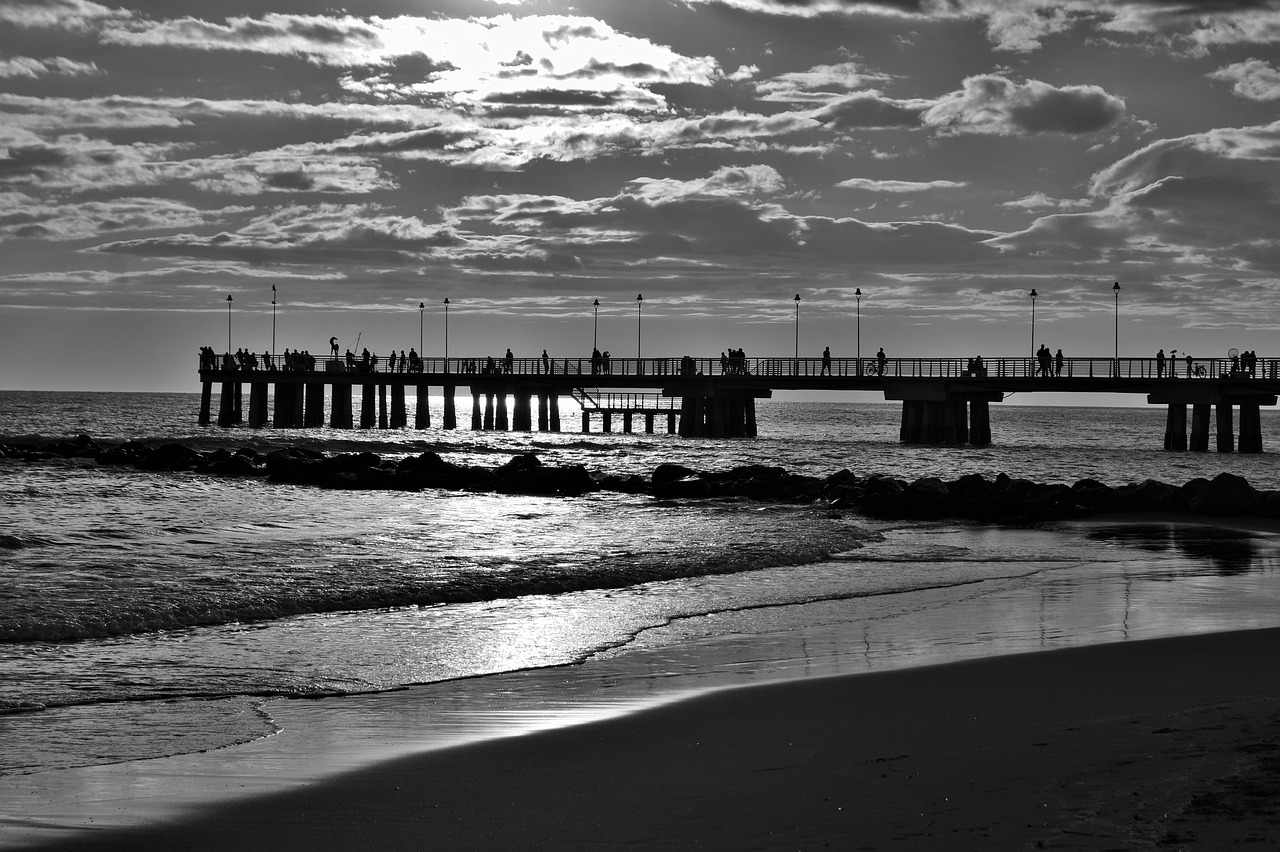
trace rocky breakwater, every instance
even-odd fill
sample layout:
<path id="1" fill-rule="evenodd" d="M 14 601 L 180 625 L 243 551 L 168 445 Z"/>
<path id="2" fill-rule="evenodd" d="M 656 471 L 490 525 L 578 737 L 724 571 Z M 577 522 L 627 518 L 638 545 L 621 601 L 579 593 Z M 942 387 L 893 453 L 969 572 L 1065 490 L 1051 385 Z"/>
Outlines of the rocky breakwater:
<path id="1" fill-rule="evenodd" d="M 860 476 L 846 469 L 826 477 L 805 476 L 775 466 L 749 465 L 722 471 L 698 471 L 678 464 L 659 464 L 650 477 L 591 474 L 582 465 L 547 466 L 533 453 L 517 453 L 496 468 L 455 464 L 432 452 L 388 460 L 372 452 L 328 454 L 295 446 L 264 454 L 248 447 L 202 451 L 177 443 L 130 442 L 106 447 L 86 435 L 68 441 L 0 445 L 0 459 L 35 462 L 54 459 L 79 460 L 86 464 L 127 465 L 145 471 L 183 471 L 222 476 L 262 477 L 269 481 L 341 489 L 382 489 L 412 491 L 438 489 L 541 495 L 574 496 L 600 490 L 649 495 L 657 499 L 739 499 L 824 505 L 885 519 L 919 520 L 956 518 L 998 523 L 1037 523 L 1108 513 L 1164 513 L 1200 516 L 1248 516 L 1280 519 L 1280 492 L 1254 489 L 1244 478 L 1229 473 L 1176 485 L 1150 480 L 1113 487 L 1089 478 L 1072 484 L 1044 484 L 1000 474 L 991 479 L 974 473 L 950 480 L 928 477 L 910 481 L 880 475 Z"/>

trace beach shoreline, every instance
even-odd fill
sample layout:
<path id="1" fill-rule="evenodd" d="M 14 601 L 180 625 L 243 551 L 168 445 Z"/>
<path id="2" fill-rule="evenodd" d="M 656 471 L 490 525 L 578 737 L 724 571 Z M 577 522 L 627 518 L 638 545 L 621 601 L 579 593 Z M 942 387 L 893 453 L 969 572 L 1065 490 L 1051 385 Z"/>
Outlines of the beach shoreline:
<path id="1" fill-rule="evenodd" d="M 628 721 L 659 713 L 668 731 L 709 738 L 754 719 L 762 728 L 742 730 L 739 756 L 727 742 L 716 753 L 725 777 L 737 778 L 759 742 L 766 757 L 798 702 L 832 708 L 863 700 L 855 679 L 916 672 L 903 686 L 881 687 L 883 699 L 864 704 L 857 725 L 881 726 L 913 717 L 924 729 L 953 713 L 950 695 L 984 691 L 947 666 L 1010 658 L 1008 675 L 991 689 L 1006 700 L 983 706 L 975 695 L 975 718 L 1010 719 L 1031 727 L 1027 709 L 1047 704 L 1035 658 L 1053 648 L 1116 648 L 1195 631 L 1211 645 L 1232 641 L 1254 660 L 1268 660 L 1280 639 L 1266 629 L 1280 623 L 1280 591 L 1272 580 L 1270 544 L 1254 555 L 1258 569 L 1220 584 L 1227 596 L 1215 603 L 1206 599 L 1200 576 L 1217 573 L 1211 562 L 1179 579 L 1178 536 L 1187 534 L 1185 519 L 1155 515 L 1118 515 L 1068 525 L 1067 536 L 1129 529 L 1155 543 L 1175 542 L 1167 555 L 1147 564 L 1127 558 L 968 586 L 924 589 L 892 596 L 793 605 L 761 622 L 718 624 L 719 634 L 702 636 L 700 621 L 648 631 L 654 635 L 576 666 L 562 666 L 430 684 L 384 693 L 311 701 L 274 699 L 264 707 L 282 731 L 266 739 L 200 754 L 0 778 L 0 799 L 9 801 L 8 814 L 0 819 L 0 848 L 200 848 L 183 833 L 197 826 L 232 837 L 236 829 L 216 823 L 253 811 L 253 825 L 297 821 L 325 800 L 325 813 L 311 819 L 362 822 L 381 805 L 364 801 L 365 774 L 420 788 L 419 770 L 395 769 L 461 760 L 481 785 L 485 772 L 504 778 L 512 771 L 503 755 L 548 736 L 559 745 L 537 753 L 537 760 L 582 762 L 599 749 L 599 725 L 623 725 L 615 736 L 629 743 L 657 735 L 650 722 Z M 1221 692 L 1214 679 L 1224 672 L 1209 664 L 1175 675 L 1200 702 L 1163 705 L 1155 695 L 1144 705 L 1138 695 L 1106 713 L 1131 719 L 1182 710 L 1189 718 L 1223 697 L 1223 713 L 1248 716 L 1257 731 L 1269 725 L 1265 710 L 1280 712 L 1273 692 L 1239 693 L 1258 673 Z M 1113 675 L 1108 653 L 1099 651 L 1063 666 L 1062 683 L 1086 697 Z M 826 730 L 840 749 L 850 723 L 834 711 L 801 724 L 806 736 Z M 1224 519 L 1225 535 L 1266 542 L 1274 531 L 1245 519 Z M 458 848 L 488 848 L 487 826 L 477 814 L 472 837 L 461 828 L 450 844 Z M 405 838 L 381 837 L 381 848 L 414 848 L 412 836 L 434 836 L 432 826 L 414 823 Z M 1061 533 L 1016 532 L 1022 549 L 1053 547 Z M 901 740 L 906 754 L 921 753 L 916 732 L 899 728 L 870 738 Z M 1016 540 L 1000 530 L 981 530 L 982 544 L 1004 550 Z M 668 746 L 659 735 L 636 755 L 617 751 L 619 761 L 639 760 Z M 644 835 L 643 846 L 682 845 L 678 820 L 669 837 Z M 1097 713 L 1080 711 L 1079 726 L 1060 718 L 1058 732 L 1087 727 Z M 732 848 L 773 848 L 751 836 L 736 836 Z M 1176 670 L 1178 653 L 1166 649 L 1152 665 Z M 638 782 L 643 789 L 667 784 L 656 767 Z M 704 756 L 689 750 L 665 757 L 670 767 L 684 760 Z M 1188 601 L 1168 597 L 1184 584 L 1196 586 Z M 246 837 L 220 848 L 267 848 Z M 566 797 L 590 795 L 560 777 Z M 547 825 L 548 845 L 559 846 L 561 827 Z M 615 768 L 583 763 L 584 778 Z M 718 704 L 714 722 L 699 709 L 706 700 Z M 581 848 L 599 848 L 608 838 L 581 838 Z M 916 697 L 910 707 L 893 702 L 896 691 Z M 893 754 L 858 758 L 897 766 Z M 532 763 L 525 770 L 529 784 L 543 785 Z M 815 837 L 791 837 L 801 848 L 816 845 Z M 907 542 L 891 538 L 881 546 L 898 550 Z M 746 801 L 762 792 L 745 788 L 738 791 Z M 1205 718 L 1202 727 L 1222 728 L 1224 722 Z M 978 744 L 981 732 L 956 732 Z M 777 765 L 801 766 L 791 755 Z M 1073 733 L 1073 747 L 1091 746 Z M 629 782 L 618 776 L 608 782 L 622 788 Z M 789 693 L 790 685 L 821 683 Z M 742 614 L 705 615 L 717 621 Z M 423 795 L 445 795 L 432 786 Z"/>
<path id="2" fill-rule="evenodd" d="M 69 850 L 177 849 L 448 848 L 734 848 L 994 849 L 1045 848 L 1211 848 L 1274 836 L 1278 821 L 1268 797 L 1280 791 L 1280 688 L 1266 662 L 1280 653 L 1280 628 L 1136 641 L 993 657 L 906 669 L 731 688 L 604 720 L 393 759 L 283 793 L 259 796 L 202 811 L 174 823 L 80 835 L 56 845 Z"/>

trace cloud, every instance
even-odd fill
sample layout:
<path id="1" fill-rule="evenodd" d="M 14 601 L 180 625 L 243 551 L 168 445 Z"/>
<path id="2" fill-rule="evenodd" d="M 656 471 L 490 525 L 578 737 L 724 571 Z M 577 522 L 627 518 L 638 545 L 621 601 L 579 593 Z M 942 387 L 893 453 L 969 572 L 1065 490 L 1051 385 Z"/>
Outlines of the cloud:
<path id="1" fill-rule="evenodd" d="M 763 101 L 797 103 L 830 101 L 833 94 L 840 95 L 863 88 L 869 83 L 881 83 L 888 79 L 886 75 L 870 71 L 853 62 L 819 65 L 805 71 L 785 73 L 757 82 L 755 88 L 758 98 Z"/>
<path id="2" fill-rule="evenodd" d="M 1098 86 L 1068 86 L 1059 88 L 1035 80 L 1020 84 L 998 75 L 981 75 L 966 78 L 962 89 L 939 101 L 925 112 L 922 120 L 925 125 L 944 132 L 1013 135 L 1038 133 L 1087 134 L 1105 129 L 1115 123 L 1125 112 L 1124 101 L 1107 93 Z"/>
<path id="3" fill-rule="evenodd" d="M 203 210 L 175 200 L 150 197 L 128 197 L 68 204 L 43 204 L 21 193 L 0 193 L 0 235 L 11 238 L 30 238 L 65 241 L 85 239 L 132 231 L 149 231 L 195 227 L 221 223 L 231 216 L 248 212 L 248 207 L 226 207 L 210 210 Z"/>
<path id="4" fill-rule="evenodd" d="M 907 193 L 924 192 L 936 189 L 950 189 L 963 188 L 970 185 L 966 182 L 958 182 L 946 180 L 937 180 L 920 182 L 914 181 L 888 180 L 878 180 L 859 178 L 852 178 L 836 183 L 837 187 L 889 193 Z"/>
<path id="5" fill-rule="evenodd" d="M 1087 199 L 1062 199 L 1052 198 L 1042 191 L 1038 191 L 1019 199 L 1003 202 L 1000 206 L 1008 208 L 1018 208 L 1031 210 L 1036 209 L 1069 209 L 1079 207 L 1089 207 L 1092 203 Z"/>
<path id="6" fill-rule="evenodd" d="M 1040 258 L 1052 257 L 1120 261 L 1147 264 L 1160 259 L 1202 267 L 1243 270 L 1252 263 L 1269 263 L 1275 241 L 1273 224 L 1280 216 L 1280 122 L 1268 126 L 1217 130 L 1155 142 L 1095 174 L 1088 191 L 1103 208 L 1089 213 L 1051 215 L 1039 219 L 1026 230 L 1001 237 L 992 244 Z"/>
<path id="7" fill-rule="evenodd" d="M 1267 101 L 1280 99 L 1280 69 L 1263 60 L 1252 59 L 1225 66 L 1207 75 L 1211 79 L 1232 82 L 1232 92 L 1239 97 L 1257 101 Z"/>
<path id="8" fill-rule="evenodd" d="M 25 28 L 56 28 L 76 32 L 87 32 L 105 22 L 130 20 L 134 17 L 132 12 L 122 9 L 111 8 L 88 0 L 1 0 L 0 5 L 0 24 L 8 24 Z"/>
<path id="9" fill-rule="evenodd" d="M 0 78 L 8 78 L 21 77 L 34 79 L 48 75 L 71 76 L 95 75 L 102 73 L 94 62 L 80 62 L 62 57 L 54 57 L 43 59 L 37 59 L 26 57 L 12 57 L 7 59 L 0 59 Z"/>
<path id="10" fill-rule="evenodd" d="M 420 263 L 424 254 L 460 242 L 449 228 L 427 225 L 419 219 L 385 213 L 373 205 L 320 204 L 315 206 L 287 205 L 258 216 L 234 232 L 221 232 L 208 237 L 184 232 L 178 235 L 111 242 L 94 247 L 97 252 L 155 257 L 201 258 L 240 262 L 313 266 L 355 260 L 374 265 L 405 266 Z"/>
<path id="11" fill-rule="evenodd" d="M 666 110 L 666 101 L 646 90 L 653 84 L 711 85 L 724 77 L 714 57 L 688 57 L 649 40 L 621 33 L 595 18 L 543 15 L 456 19 L 401 16 L 393 18 L 268 13 L 260 18 L 232 17 L 219 24 L 190 17 L 166 21 L 133 21 L 104 27 L 101 37 L 104 42 L 134 46 L 162 46 L 201 50 L 233 50 L 304 57 L 315 64 L 351 68 L 342 81 L 345 89 L 387 102 L 426 103 L 475 108 L 496 104 L 539 102 L 560 107 L 622 104 L 634 110 Z"/>
<path id="12" fill-rule="evenodd" d="M 917 128 L 921 126 L 922 117 L 929 107 L 928 102 L 913 100 L 907 101 L 890 99 L 876 93 L 861 93 L 836 100 L 814 113 L 814 118 L 835 130 Z"/>

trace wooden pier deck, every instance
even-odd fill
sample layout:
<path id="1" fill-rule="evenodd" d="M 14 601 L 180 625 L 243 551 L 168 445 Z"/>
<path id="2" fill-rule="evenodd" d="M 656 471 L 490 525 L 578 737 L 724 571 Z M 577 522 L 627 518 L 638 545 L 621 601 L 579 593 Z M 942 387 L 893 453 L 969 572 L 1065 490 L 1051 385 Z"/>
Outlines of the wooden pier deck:
<path id="1" fill-rule="evenodd" d="M 780 390 L 874 392 L 903 403 L 900 437 L 904 443 L 990 444 L 989 405 L 1017 392 L 1145 394 L 1148 403 L 1167 406 L 1166 450 L 1208 450 L 1211 415 L 1216 419 L 1217 451 L 1262 452 L 1260 407 L 1275 406 L 1280 389 L 1280 359 L 1263 359 L 1248 373 L 1226 359 L 1179 359 L 1160 366 L 1154 358 L 1068 358 L 1044 374 L 1035 358 L 983 358 L 979 369 L 972 358 L 886 358 L 836 359 L 776 357 L 611 359 L 606 369 L 593 368 L 591 359 L 548 359 L 424 358 L 389 369 L 385 358 L 371 363 L 261 356 L 244 366 L 225 355 L 202 357 L 200 424 L 211 424 L 213 385 L 220 384 L 218 426 L 309 428 L 325 426 L 327 393 L 330 428 L 354 428 L 353 395 L 360 388 L 359 428 L 409 428 L 405 389 L 412 389 L 417 400 L 412 428 L 430 428 L 429 389 L 440 388 L 444 396 L 443 429 L 457 429 L 455 395 L 464 386 L 472 396 L 471 429 L 528 430 L 560 432 L 559 399 L 570 396 L 581 406 L 583 431 L 588 431 L 593 415 L 610 432 L 614 414 L 623 416 L 623 431 L 632 431 L 632 417 L 644 417 L 645 430 L 652 433 L 656 418 L 669 431 L 688 436 L 733 437 L 756 435 L 755 400 Z M 250 386 L 247 422 L 242 409 L 243 385 Z M 1240 412 L 1237 441 L 1234 412 Z"/>

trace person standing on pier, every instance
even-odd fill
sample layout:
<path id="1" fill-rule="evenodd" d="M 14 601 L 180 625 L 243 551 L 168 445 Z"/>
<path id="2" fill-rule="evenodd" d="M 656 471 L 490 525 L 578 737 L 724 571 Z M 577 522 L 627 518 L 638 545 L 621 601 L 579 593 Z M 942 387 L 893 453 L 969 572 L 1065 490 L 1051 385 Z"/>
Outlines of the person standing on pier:
<path id="1" fill-rule="evenodd" d="M 1157 351 L 1156 360 L 1157 378 L 1162 378 L 1164 375 L 1166 363 L 1166 357 L 1163 349 L 1162 348 Z"/>
<path id="2" fill-rule="evenodd" d="M 1054 373 L 1055 377 L 1061 377 L 1065 362 L 1065 358 L 1062 350 L 1060 347 L 1056 353 L 1054 360 L 1055 373 Z"/>
<path id="3" fill-rule="evenodd" d="M 820 374 L 830 376 L 831 374 L 831 355 L 829 346 L 824 348 L 822 359 L 822 366 Z"/>
<path id="4" fill-rule="evenodd" d="M 541 355 L 543 372 L 549 374 L 551 372 L 549 355 L 545 347 Z"/>
<path id="5" fill-rule="evenodd" d="M 507 348 L 504 359 L 504 372 L 510 375 L 513 371 L 514 361 L 514 356 L 511 349 Z"/>
<path id="6" fill-rule="evenodd" d="M 884 377 L 887 364 L 887 357 L 883 347 L 880 347 L 876 355 L 878 376 L 879 375 Z"/>

